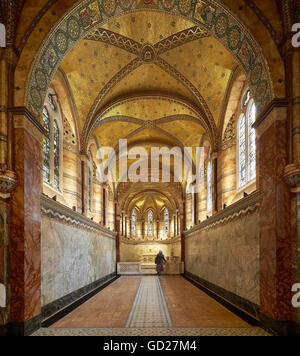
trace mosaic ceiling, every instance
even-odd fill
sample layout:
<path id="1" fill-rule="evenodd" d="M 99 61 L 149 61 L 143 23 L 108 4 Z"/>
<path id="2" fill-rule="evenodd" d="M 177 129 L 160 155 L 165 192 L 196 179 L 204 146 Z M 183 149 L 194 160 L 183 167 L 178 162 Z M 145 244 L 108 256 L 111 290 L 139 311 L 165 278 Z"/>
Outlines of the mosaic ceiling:
<path id="1" fill-rule="evenodd" d="M 95 28 L 76 44 L 64 59 L 60 66 L 68 82 L 77 111 L 81 135 L 88 133 L 87 137 L 94 140 L 98 148 L 106 146 L 117 147 L 119 138 L 127 138 L 129 147 L 137 144 L 142 145 L 150 151 L 152 145 L 163 146 L 198 147 L 203 140 L 204 135 L 210 138 L 212 143 L 217 134 L 225 96 L 233 72 L 239 65 L 233 54 L 218 40 L 201 27 L 181 16 L 163 12 L 149 11 L 140 11 L 124 14 L 113 18 L 103 25 Z M 135 204 L 151 204 L 146 193 L 143 198 L 139 197 Z M 156 197 L 161 204 L 165 204 L 164 199 Z"/>
<path id="2" fill-rule="evenodd" d="M 81 130 L 92 128 L 91 134 L 97 137 L 99 147 L 117 142 L 120 131 L 126 137 L 143 125 L 143 121 L 153 121 L 163 138 L 165 132 L 182 142 L 183 145 L 198 145 L 204 132 L 217 128 L 224 98 L 231 74 L 238 64 L 232 54 L 216 39 L 187 19 L 171 14 L 147 11 L 126 14 L 108 21 L 104 26 L 96 29 L 72 49 L 61 64 L 61 68 L 65 73 L 71 89 L 78 114 Z M 193 123 L 184 121 L 187 115 L 197 120 L 206 119 L 207 126 L 200 127 Z M 168 99 L 143 99 L 143 93 L 150 92 L 162 97 L 167 94 Z M 115 101 L 126 96 L 134 96 L 139 93 L 137 100 L 121 101 L 116 105 Z M 177 119 L 166 123 L 158 124 L 159 119 L 173 117 L 177 114 Z M 188 105 L 183 105 L 179 102 L 173 102 L 171 97 L 181 97 Z M 97 129 L 98 124 L 101 120 L 114 121 L 113 125 L 103 124 Z M 153 61 L 159 55 L 160 61 Z"/>

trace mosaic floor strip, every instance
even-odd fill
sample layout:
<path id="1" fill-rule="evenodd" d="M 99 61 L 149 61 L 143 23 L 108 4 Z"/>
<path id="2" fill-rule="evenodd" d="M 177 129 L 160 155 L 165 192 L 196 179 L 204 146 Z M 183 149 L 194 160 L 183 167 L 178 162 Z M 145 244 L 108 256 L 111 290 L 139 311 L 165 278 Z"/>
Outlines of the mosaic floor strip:
<path id="1" fill-rule="evenodd" d="M 159 278 L 156 276 L 144 276 L 141 281 L 141 283 L 137 294 L 130 314 L 127 321 L 126 326 L 128 328 L 143 328 L 168 327 L 172 326 L 171 318 L 168 309 L 161 287 Z"/>
<path id="2" fill-rule="evenodd" d="M 31 336 L 270 336 L 267 332 L 262 329 L 257 327 L 251 328 L 75 328 L 69 329 L 63 328 L 54 328 L 40 329 Z"/>

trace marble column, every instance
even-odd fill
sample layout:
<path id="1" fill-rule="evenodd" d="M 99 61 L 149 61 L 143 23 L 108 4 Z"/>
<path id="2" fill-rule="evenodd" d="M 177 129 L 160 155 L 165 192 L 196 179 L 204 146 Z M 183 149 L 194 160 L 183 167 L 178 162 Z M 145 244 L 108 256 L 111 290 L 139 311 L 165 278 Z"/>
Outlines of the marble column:
<path id="1" fill-rule="evenodd" d="M 125 238 L 127 238 L 127 215 L 125 215 Z"/>
<path id="2" fill-rule="evenodd" d="M 159 238 L 159 220 L 157 220 L 156 224 L 157 222 L 156 227 L 156 236 L 158 240 Z"/>
<path id="3" fill-rule="evenodd" d="M 176 236 L 176 216 L 174 213 L 173 219 L 174 223 L 173 232 L 174 239 Z"/>
<path id="4" fill-rule="evenodd" d="M 185 222 L 186 216 L 186 203 L 187 202 L 183 201 L 183 210 L 182 214 L 180 214 L 180 230 L 181 240 L 181 262 L 185 262 L 185 240 L 184 231 L 186 228 L 186 220 Z"/>
<path id="5" fill-rule="evenodd" d="M 198 224 L 198 193 L 196 193 L 195 190 L 193 194 L 194 198 L 194 209 L 193 224 L 196 225 Z"/>
<path id="6" fill-rule="evenodd" d="M 107 202 L 106 191 L 106 187 L 104 186 L 102 190 L 102 220 L 103 226 L 106 226 L 107 219 L 106 215 L 107 207 Z"/>
<path id="7" fill-rule="evenodd" d="M 13 80 L 14 76 L 13 74 L 15 66 L 17 62 L 17 57 L 12 47 L 8 47 L 6 48 L 0 48 L 0 197 L 5 199 L 10 197 L 10 193 L 15 189 L 17 181 L 16 173 L 13 170 L 13 122 L 12 115 L 8 108 L 12 105 L 12 100 Z"/>
<path id="8" fill-rule="evenodd" d="M 116 241 L 116 261 L 117 263 L 120 262 L 120 216 L 121 215 L 117 214 L 117 204 L 115 201 L 115 231 L 117 232 Z"/>
<path id="9" fill-rule="evenodd" d="M 124 213 L 122 210 L 121 217 L 121 236 L 124 236 Z"/>
<path id="10" fill-rule="evenodd" d="M 2 201 L 0 201 L 0 287 L 1 285 L 0 298 L 1 302 L 0 303 L 0 337 L 1 335 L 1 327 L 7 324 L 9 320 L 9 310 L 10 306 L 9 303 L 10 299 L 9 290 L 9 244 L 8 225 L 9 209 L 9 203 Z"/>
<path id="11" fill-rule="evenodd" d="M 129 235 L 131 239 L 132 237 L 132 219 L 130 216 L 129 221 Z"/>
<path id="12" fill-rule="evenodd" d="M 8 112 L 8 80 L 9 82 L 8 73 L 8 64 L 6 58 L 6 50 L 0 47 L 0 94 L 1 92 L 0 99 L 0 169 L 5 171 L 8 167 L 8 159 L 7 155 L 8 151 L 8 129 L 7 125 L 8 119 L 7 120 Z"/>
<path id="13" fill-rule="evenodd" d="M 145 221 L 146 220 L 142 219 L 142 239 L 145 239 Z"/>
<path id="14" fill-rule="evenodd" d="M 285 60 L 286 74 L 286 87 L 287 97 L 290 98 L 288 105 L 288 118 L 289 156 L 288 164 L 285 168 L 285 182 L 289 185 L 291 192 L 291 225 L 292 247 L 292 259 L 293 263 L 292 268 L 292 284 L 300 283 L 300 199 L 300 84 L 299 80 L 300 72 L 300 56 L 299 49 L 292 47 L 289 37 L 283 47 L 283 55 Z M 292 308 L 292 320 L 300 324 L 300 308 Z"/>
<path id="15" fill-rule="evenodd" d="M 40 200 L 42 181 L 42 142 L 44 130 L 31 114 L 24 108 L 17 107 L 10 110 L 13 118 L 15 147 L 14 152 L 14 168 L 18 178 L 18 184 L 15 190 L 12 194 L 11 205 L 10 246 L 10 287 L 11 291 L 10 310 L 10 323 L 16 327 L 15 333 L 28 333 L 30 328 L 34 328 L 34 324 L 39 322 L 39 318 L 41 310 L 41 221 Z"/>
<path id="16" fill-rule="evenodd" d="M 81 160 L 81 186 L 82 206 L 82 214 L 85 216 L 89 215 L 88 214 L 88 172 L 87 159 L 87 155 L 85 154 L 81 154 L 80 158 Z"/>
<path id="17" fill-rule="evenodd" d="M 218 168 L 218 153 L 216 152 L 215 151 L 212 155 L 212 213 L 214 214 L 218 212 Z"/>
<path id="18" fill-rule="evenodd" d="M 291 220 L 290 202 L 291 198 L 290 190 L 284 179 L 284 169 L 287 163 L 287 150 L 288 146 L 287 137 L 287 109 L 285 101 L 274 101 L 258 118 L 255 124 L 257 135 L 257 153 L 258 169 L 257 176 L 258 186 L 261 193 L 260 208 L 260 309 L 263 318 L 276 321 L 281 320 L 291 320 L 292 257 Z"/>

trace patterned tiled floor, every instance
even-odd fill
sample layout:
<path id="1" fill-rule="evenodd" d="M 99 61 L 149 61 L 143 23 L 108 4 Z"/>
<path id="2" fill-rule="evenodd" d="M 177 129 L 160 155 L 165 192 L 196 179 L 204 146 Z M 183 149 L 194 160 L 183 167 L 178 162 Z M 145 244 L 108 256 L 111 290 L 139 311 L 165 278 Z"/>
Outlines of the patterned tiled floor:
<path id="1" fill-rule="evenodd" d="M 55 328 L 75 328 L 79 327 L 83 328 L 124 327 L 129 314 L 140 284 L 141 277 L 122 277 L 117 280 L 67 315 L 51 326 Z"/>
<path id="2" fill-rule="evenodd" d="M 266 332 L 260 328 L 251 326 L 222 306 L 182 277 L 163 276 L 159 280 L 158 276 L 144 276 L 142 277 L 122 277 L 100 292 L 49 328 L 43 328 L 37 331 L 33 336 L 173 336 L 268 336 Z"/>
<path id="3" fill-rule="evenodd" d="M 47 328 L 40 329 L 31 336 L 271 336 L 262 329 L 257 327 L 249 328 L 179 328 L 173 327 L 171 328 L 56 328 Z"/>
<path id="4" fill-rule="evenodd" d="M 235 328 L 246 328 L 252 327 L 239 317 L 217 302 L 181 276 L 162 276 L 160 280 L 165 297 L 167 302 L 174 326 L 179 327 L 191 327 Z"/>
<path id="5" fill-rule="evenodd" d="M 167 305 L 163 294 L 161 288 L 160 282 L 158 277 L 152 276 L 143 276 L 134 304 L 126 324 L 126 327 L 139 328 L 167 327 L 172 326 L 171 319 L 169 314 Z"/>

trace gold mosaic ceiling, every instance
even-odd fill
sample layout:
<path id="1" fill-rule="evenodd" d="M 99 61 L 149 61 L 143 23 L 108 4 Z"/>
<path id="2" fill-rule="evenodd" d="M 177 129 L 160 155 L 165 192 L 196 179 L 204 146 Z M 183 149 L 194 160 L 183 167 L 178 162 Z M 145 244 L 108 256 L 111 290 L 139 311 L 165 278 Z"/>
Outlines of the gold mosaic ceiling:
<path id="1" fill-rule="evenodd" d="M 94 31 L 78 43 L 61 64 L 61 69 L 65 72 L 74 100 L 78 115 L 81 133 L 90 131 L 90 137 L 95 139 L 98 147 L 108 146 L 116 148 L 119 138 L 128 138 L 129 145 L 143 144 L 149 148 L 151 144 L 173 146 L 198 146 L 205 134 L 209 137 L 208 130 L 217 130 L 226 90 L 233 70 L 237 67 L 237 63 L 231 53 L 219 42 L 205 31 L 179 16 L 152 11 L 140 11 L 117 17 Z"/>
<path id="2" fill-rule="evenodd" d="M 171 213 L 175 208 L 173 200 L 170 194 L 161 193 L 156 191 L 151 190 L 147 191 L 148 190 L 140 192 L 136 191 L 132 193 L 128 196 L 127 203 L 125 207 L 127 212 L 131 212 L 134 207 L 137 207 L 140 214 L 143 215 L 150 207 L 154 211 L 156 215 L 159 215 L 163 208 L 166 206 Z"/>
<path id="3" fill-rule="evenodd" d="M 196 35 L 192 36 L 180 35 L 180 41 L 176 41 L 172 38 L 173 45 L 167 44 L 158 56 L 163 60 L 159 65 L 154 61 L 149 62 L 141 61 L 136 67 L 130 68 L 125 75 L 119 75 L 131 62 L 140 57 L 138 53 L 133 53 L 132 46 L 109 39 L 110 34 L 121 35 L 127 37 L 141 47 L 148 43 L 152 46 L 179 32 L 193 28 L 195 33 L 195 24 L 178 16 L 152 11 L 142 11 L 131 14 L 127 14 L 112 20 L 100 28 L 101 36 L 91 36 L 79 42 L 63 61 L 61 66 L 69 82 L 77 109 L 81 130 L 89 116 L 121 96 L 139 92 L 152 91 L 181 96 L 201 108 L 198 96 L 202 97 L 217 127 L 224 96 L 232 70 L 237 66 L 235 59 L 215 38 L 210 37 L 203 31 L 202 36 Z M 144 120 L 152 120 L 156 117 L 168 115 L 171 110 L 164 108 L 161 115 L 158 110 L 153 117 L 149 111 L 144 116 L 142 108 L 136 109 L 141 103 L 131 104 L 133 115 L 136 111 L 138 117 Z M 125 105 L 118 111 L 120 115 L 129 115 Z M 95 111 L 90 110 L 97 98 L 100 99 Z"/>

